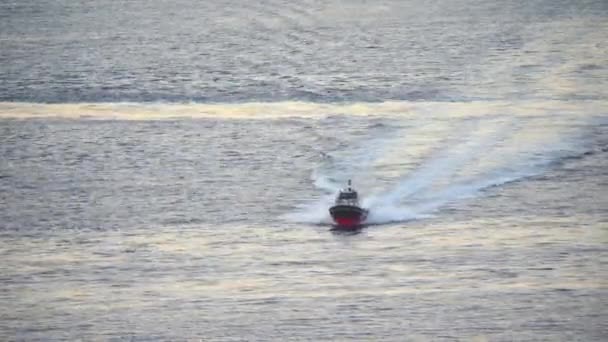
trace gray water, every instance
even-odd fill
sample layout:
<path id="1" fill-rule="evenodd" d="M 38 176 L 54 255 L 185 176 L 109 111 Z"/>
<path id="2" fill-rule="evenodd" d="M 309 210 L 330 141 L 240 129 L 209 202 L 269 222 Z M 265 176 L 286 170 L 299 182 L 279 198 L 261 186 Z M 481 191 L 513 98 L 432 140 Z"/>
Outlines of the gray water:
<path id="1" fill-rule="evenodd" d="M 605 1 L 297 1 L 61 1 L 5 1 L 0 4 L 0 338 L 6 340 L 203 340 L 208 341 L 323 340 L 603 341 L 607 339 L 608 185 L 608 9 Z M 327 210 L 337 190 L 352 178 L 370 212 L 366 227 L 352 233 L 332 231 Z"/>

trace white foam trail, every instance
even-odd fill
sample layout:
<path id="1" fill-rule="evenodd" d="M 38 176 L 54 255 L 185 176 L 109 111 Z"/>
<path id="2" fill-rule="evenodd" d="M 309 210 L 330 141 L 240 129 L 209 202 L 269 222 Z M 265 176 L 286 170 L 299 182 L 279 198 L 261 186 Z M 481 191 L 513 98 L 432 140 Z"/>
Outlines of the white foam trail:
<path id="1" fill-rule="evenodd" d="M 364 203 L 367 207 L 390 206 L 394 206 L 400 201 L 433 185 L 434 182 L 444 179 L 453 175 L 479 157 L 482 151 L 489 151 L 500 141 L 507 135 L 511 134 L 514 126 L 512 122 L 500 122 L 489 130 L 469 136 L 458 145 L 450 147 L 444 143 L 439 156 L 430 160 L 398 183 L 394 189 L 380 195 L 376 195 L 369 198 Z M 467 132 L 475 132 L 480 130 L 479 122 L 475 122 L 474 124 L 462 127 L 462 131 Z"/>
<path id="2" fill-rule="evenodd" d="M 446 188 L 426 193 L 421 196 L 411 199 L 407 205 L 399 205 L 392 203 L 385 203 L 378 201 L 369 207 L 371 213 L 367 223 L 372 224 L 380 224 L 432 217 L 432 213 L 449 203 L 460 200 L 476 196 L 479 192 L 494 186 L 500 186 L 524 178 L 532 176 L 541 172 L 541 168 L 537 167 L 531 167 L 527 170 L 498 172 L 492 175 L 486 175 L 482 176 L 477 179 L 472 179 L 448 186 Z"/>
<path id="3" fill-rule="evenodd" d="M 443 204 L 449 201 L 462 196 L 466 193 L 473 193 L 484 185 L 473 185 L 468 188 L 454 189 L 451 193 L 446 192 L 443 197 L 411 202 L 408 206 L 401 204 L 414 194 L 421 192 L 432 186 L 435 181 L 451 176 L 472 160 L 479 157 L 480 151 L 489 149 L 512 130 L 512 122 L 491 122 L 491 127 L 482 129 L 482 125 L 477 121 L 472 121 L 458 126 L 456 131 L 477 132 L 468 136 L 460 138 L 461 142 L 450 148 L 454 140 L 450 136 L 437 147 L 442 151 L 438 157 L 431 159 L 402 181 L 392 190 L 362 198 L 362 205 L 371 211 L 366 223 L 375 224 L 403 221 L 428 217 L 430 213 Z M 327 212 L 341 184 L 336 184 L 328 174 L 335 170 L 336 164 L 323 164 L 313 171 L 311 177 L 316 187 L 330 194 L 313 203 L 303 207 L 288 217 L 291 221 L 311 223 L 319 223 L 332 222 Z M 391 140 L 385 137 L 369 142 L 365 146 L 371 146 L 368 152 L 363 148 L 355 148 L 354 158 L 345 160 L 346 165 L 354 165 L 352 169 L 364 170 L 370 167 L 374 160 L 381 156 Z M 408 141 L 401 141 L 406 146 Z"/>
<path id="4" fill-rule="evenodd" d="M 370 213 L 366 221 L 366 224 L 384 224 L 388 223 L 409 221 L 411 220 L 427 218 L 431 217 L 431 215 L 415 210 L 411 208 L 400 206 L 387 205 L 385 206 L 381 206 L 370 208 Z"/>
<path id="5" fill-rule="evenodd" d="M 362 197 L 362 205 L 371 211 L 366 223 L 379 224 L 411 220 L 429 217 L 445 206 L 456 201 L 476 196 L 486 189 L 502 185 L 541 173 L 554 161 L 564 156 L 581 153 L 580 132 L 571 122 L 577 123 L 577 114 L 565 115 L 560 118 L 548 115 L 544 116 L 521 118 L 508 114 L 494 114 L 487 119 L 451 117 L 445 120 L 418 120 L 419 125 L 407 133 L 415 137 L 407 140 L 395 133 L 395 140 L 383 141 L 380 137 L 368 142 L 369 150 L 360 147 L 336 154 L 334 159 L 343 161 L 324 165 L 316 169 L 311 176 L 315 185 L 330 195 L 300 209 L 295 215 L 298 222 L 317 223 L 331 223 L 328 211 L 336 192 L 345 178 L 344 172 L 357 172 L 353 177 Z M 430 132 L 422 128 L 426 125 L 433 127 L 447 122 L 447 129 Z M 380 190 L 394 178 L 394 186 L 388 190 Z M 356 182 L 357 177 L 365 179 L 369 175 L 365 182 Z M 375 164 L 378 158 L 382 159 L 383 165 Z"/>
<path id="6" fill-rule="evenodd" d="M 333 202 L 333 195 L 329 195 L 323 197 L 316 201 L 303 205 L 295 211 L 289 214 L 283 215 L 283 219 L 288 221 L 297 223 L 320 224 L 324 224 L 328 225 L 332 223 L 332 220 L 329 214 L 328 208 L 330 207 Z"/>
<path id="7" fill-rule="evenodd" d="M 439 166 L 444 170 L 440 172 L 430 172 L 430 175 L 418 172 L 399 186 L 398 190 L 378 195 L 365 201 L 372 214 L 368 223 L 377 224 L 421 218 L 427 217 L 445 205 L 458 200 L 474 197 L 482 191 L 492 187 L 499 186 L 542 173 L 553 161 L 565 155 L 580 152 L 570 146 L 567 135 L 554 132 L 553 139 L 545 138 L 542 144 L 538 142 L 525 144 L 523 150 L 516 149 L 506 153 L 500 150 L 493 154 L 489 145 L 489 150 L 484 150 L 486 157 L 493 161 L 491 168 L 481 170 L 477 173 L 447 183 L 441 186 L 426 187 L 432 183 L 431 178 L 448 175 L 454 171 L 453 164 L 444 160 L 439 162 L 433 161 L 421 168 L 427 170 Z M 511 136 L 514 131 L 507 130 L 505 134 L 500 134 L 495 136 L 503 138 Z M 403 184 L 414 184 L 414 189 L 408 189 Z M 477 154 L 480 152 L 472 149 L 471 153 Z M 423 183 L 424 187 L 418 184 Z"/>

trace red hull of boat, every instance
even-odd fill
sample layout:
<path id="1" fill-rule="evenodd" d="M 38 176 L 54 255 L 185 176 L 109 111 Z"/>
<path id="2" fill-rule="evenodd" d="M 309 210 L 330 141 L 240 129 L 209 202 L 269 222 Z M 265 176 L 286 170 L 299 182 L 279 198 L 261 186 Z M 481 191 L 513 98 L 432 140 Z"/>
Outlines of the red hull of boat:
<path id="1" fill-rule="evenodd" d="M 360 227 L 365 220 L 367 216 L 367 210 L 355 206 L 343 205 L 336 205 L 329 210 L 337 228 L 346 229 L 354 229 Z"/>
<path id="2" fill-rule="evenodd" d="M 360 218 L 334 218 L 335 223 L 337 227 L 347 229 L 353 229 L 361 226 L 361 222 L 362 222 Z"/>

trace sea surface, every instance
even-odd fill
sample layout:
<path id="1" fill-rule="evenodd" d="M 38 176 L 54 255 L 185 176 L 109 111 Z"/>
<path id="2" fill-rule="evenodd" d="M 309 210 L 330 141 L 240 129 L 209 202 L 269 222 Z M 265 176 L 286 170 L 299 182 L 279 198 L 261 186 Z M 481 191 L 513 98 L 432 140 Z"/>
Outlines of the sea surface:
<path id="1" fill-rule="evenodd" d="M 419 0 L 254 0 L 132 0 L 5 0 L 0 3 L 0 341 L 170 341 L 608 341 L 608 3 L 604 0 L 423 1 Z M 333 231 L 327 209 L 350 178 L 371 213 L 364 228 L 351 232 Z"/>

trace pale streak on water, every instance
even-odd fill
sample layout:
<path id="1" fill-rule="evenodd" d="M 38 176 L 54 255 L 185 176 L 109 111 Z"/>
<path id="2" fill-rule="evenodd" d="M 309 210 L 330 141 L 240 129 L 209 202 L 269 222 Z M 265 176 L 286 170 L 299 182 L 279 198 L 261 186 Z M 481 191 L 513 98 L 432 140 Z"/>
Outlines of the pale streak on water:
<path id="1" fill-rule="evenodd" d="M 607 8 L 604 1 L 459 1 L 443 2 L 399 1 L 262 1 L 250 2 L 181 0 L 174 2 L 148 1 L 4 1 L 0 6 L 0 253 L 0 337 L 4 340 L 191 340 L 221 341 L 348 340 L 604 341 L 608 335 L 606 264 L 608 215 Z M 335 189 L 352 177 L 371 209 L 370 226 L 354 234 L 330 232 L 326 210 Z"/>

